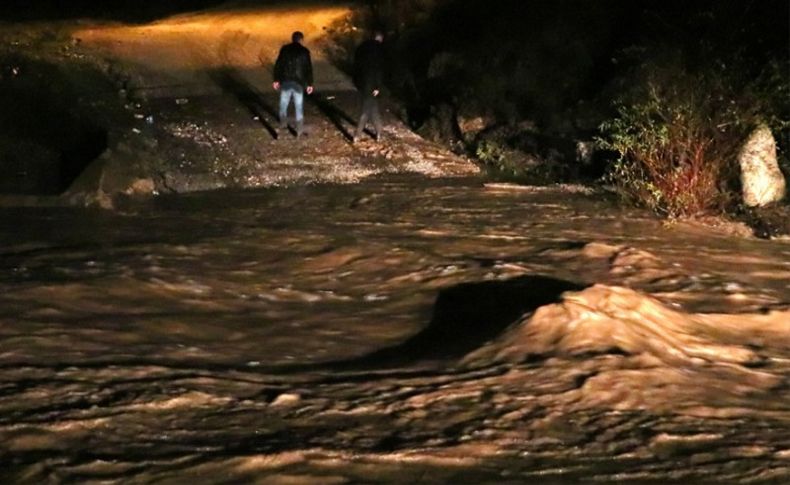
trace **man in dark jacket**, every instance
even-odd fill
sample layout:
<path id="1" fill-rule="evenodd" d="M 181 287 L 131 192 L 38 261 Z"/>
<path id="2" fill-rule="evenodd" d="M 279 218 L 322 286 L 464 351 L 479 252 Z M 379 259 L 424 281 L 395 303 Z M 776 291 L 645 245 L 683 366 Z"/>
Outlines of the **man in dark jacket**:
<path id="1" fill-rule="evenodd" d="M 375 129 L 375 139 L 378 140 L 381 135 L 381 120 L 378 100 L 383 86 L 385 62 L 385 54 L 383 46 L 383 32 L 375 32 L 373 38 L 362 43 L 355 52 L 353 77 L 354 84 L 360 93 L 362 106 L 361 113 L 354 137 L 354 142 L 358 141 L 362 134 L 369 119 L 373 121 Z"/>
<path id="2" fill-rule="evenodd" d="M 313 91 L 313 75 L 310 51 L 302 45 L 304 37 L 303 33 L 297 31 L 292 34 L 292 43 L 283 46 L 280 51 L 274 67 L 274 77 L 273 88 L 280 91 L 279 116 L 280 128 L 284 130 L 287 126 L 287 111 L 292 97 L 294 101 L 297 138 L 303 134 L 303 109 L 304 103 L 303 94 L 305 90 L 309 96 Z"/>

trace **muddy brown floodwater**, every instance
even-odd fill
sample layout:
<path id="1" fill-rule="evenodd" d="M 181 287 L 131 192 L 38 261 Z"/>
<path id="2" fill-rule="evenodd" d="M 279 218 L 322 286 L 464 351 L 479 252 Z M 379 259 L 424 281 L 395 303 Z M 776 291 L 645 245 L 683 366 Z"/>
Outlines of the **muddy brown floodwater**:
<path id="1" fill-rule="evenodd" d="M 790 242 L 750 239 L 683 224 L 667 226 L 643 212 L 621 210 L 583 187 L 528 188 L 485 183 L 479 179 L 431 180 L 403 177 L 373 179 L 356 184 L 188 194 L 129 204 L 118 213 L 69 208 L 0 209 L 0 479 L 5 483 L 85 482 L 342 483 L 708 482 L 787 483 L 790 479 Z"/>

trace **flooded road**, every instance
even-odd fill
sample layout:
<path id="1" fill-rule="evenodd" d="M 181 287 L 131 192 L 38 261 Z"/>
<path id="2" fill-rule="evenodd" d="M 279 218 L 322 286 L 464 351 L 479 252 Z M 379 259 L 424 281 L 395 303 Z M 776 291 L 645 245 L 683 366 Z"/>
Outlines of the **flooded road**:
<path id="1" fill-rule="evenodd" d="M 0 209 L 0 447 L 3 481 L 35 483 L 71 481 L 180 482 L 192 477 L 216 483 L 330 483 L 369 482 L 522 483 L 531 477 L 542 481 L 705 481 L 785 483 L 790 473 L 790 242 L 746 238 L 688 224 L 666 226 L 645 212 L 619 209 L 599 194 L 578 186 L 535 188 L 485 183 L 480 179 L 429 180 L 407 176 L 366 180 L 358 184 L 187 194 L 126 203 L 118 213 L 71 208 Z"/>

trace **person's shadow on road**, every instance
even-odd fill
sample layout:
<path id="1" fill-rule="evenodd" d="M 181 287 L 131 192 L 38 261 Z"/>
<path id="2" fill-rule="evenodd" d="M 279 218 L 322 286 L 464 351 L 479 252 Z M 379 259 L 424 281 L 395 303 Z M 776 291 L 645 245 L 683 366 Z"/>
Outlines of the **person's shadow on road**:
<path id="1" fill-rule="evenodd" d="M 353 142 L 353 135 L 344 127 L 344 121 L 353 127 L 357 123 L 354 119 L 340 108 L 337 104 L 333 103 L 331 97 L 317 92 L 315 92 L 307 98 L 313 103 L 324 116 L 330 120 L 330 121 L 346 140 L 349 144 Z"/>
<path id="2" fill-rule="evenodd" d="M 278 134 L 275 126 L 278 115 L 274 108 L 267 104 L 263 101 L 264 97 L 260 92 L 242 77 L 240 73 L 236 70 L 228 67 L 223 67 L 208 71 L 209 77 L 226 93 L 235 97 L 247 110 L 267 131 L 273 139 L 278 139 Z M 267 118 L 276 121 L 273 123 L 268 122 Z"/>

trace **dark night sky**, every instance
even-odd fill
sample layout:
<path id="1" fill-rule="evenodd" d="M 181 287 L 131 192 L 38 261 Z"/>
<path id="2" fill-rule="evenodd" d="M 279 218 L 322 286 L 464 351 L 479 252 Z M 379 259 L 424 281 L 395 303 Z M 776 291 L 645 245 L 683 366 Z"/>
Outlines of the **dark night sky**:
<path id="1" fill-rule="evenodd" d="M 123 0 L 1 0 L 0 5 L 0 12 L 7 18 L 44 16 L 72 17 L 96 14 L 115 16 L 138 12 L 159 12 L 163 14 L 204 8 L 225 3 L 260 5 L 279 3 L 305 3 L 301 0 L 290 2 L 286 0 Z M 338 0 L 338 3 L 349 3 Z"/>
<path id="2" fill-rule="evenodd" d="M 129 19 L 135 16 L 140 16 L 140 21 L 148 18 L 217 5 L 226 2 L 221 0 L 74 0 L 2 0 L 0 7 L 0 18 L 13 20 L 22 19 L 70 18 L 87 16 L 105 18 Z"/>

